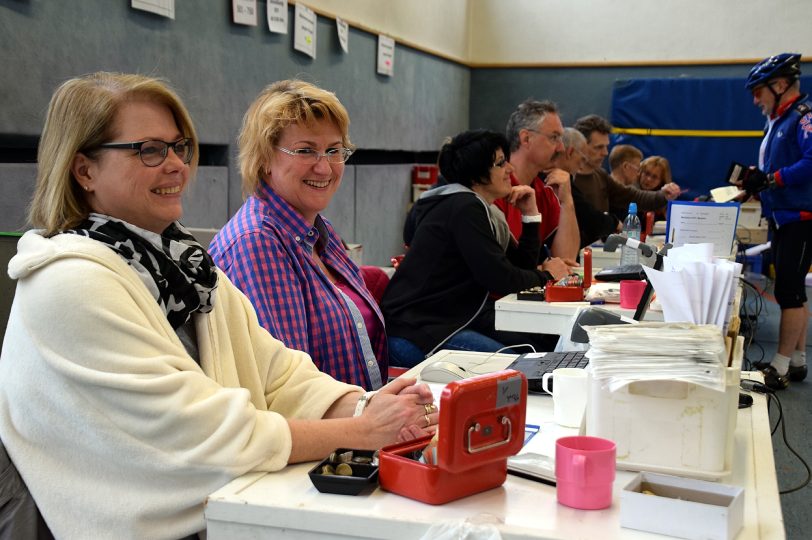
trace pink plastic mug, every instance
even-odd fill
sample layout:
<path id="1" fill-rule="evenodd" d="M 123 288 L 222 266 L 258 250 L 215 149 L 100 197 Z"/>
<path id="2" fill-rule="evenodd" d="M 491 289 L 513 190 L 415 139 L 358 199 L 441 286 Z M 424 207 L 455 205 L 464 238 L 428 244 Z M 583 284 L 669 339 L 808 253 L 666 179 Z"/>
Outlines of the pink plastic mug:
<path id="1" fill-rule="evenodd" d="M 633 309 L 637 308 L 646 286 L 647 282 L 642 280 L 622 280 L 620 283 L 620 307 L 626 309 Z"/>
<path id="2" fill-rule="evenodd" d="M 558 502 L 569 507 L 590 510 L 608 508 L 612 502 L 612 488 L 615 477 L 616 461 L 616 446 L 613 441 L 601 438 L 588 436 L 571 436 L 559 438 L 556 443 L 556 477 Z"/>

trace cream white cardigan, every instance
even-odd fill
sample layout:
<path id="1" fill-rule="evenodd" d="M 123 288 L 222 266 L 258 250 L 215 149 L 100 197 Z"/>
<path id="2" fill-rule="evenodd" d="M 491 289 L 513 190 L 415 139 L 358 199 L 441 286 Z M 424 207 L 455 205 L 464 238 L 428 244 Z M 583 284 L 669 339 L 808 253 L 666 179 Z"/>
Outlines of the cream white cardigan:
<path id="1" fill-rule="evenodd" d="M 47 239 L 34 231 L 22 236 L 8 273 L 18 284 L 0 359 L 0 437 L 57 538 L 179 538 L 204 528 L 203 503 L 207 495 L 247 471 L 275 471 L 287 465 L 292 438 L 285 417 L 320 418 L 336 399 L 359 388 L 337 382 L 317 370 L 305 353 L 290 350 L 260 327 L 250 302 L 219 272 L 213 312 L 194 316 L 201 362 L 199 366 L 188 354 L 156 302 L 133 270 L 114 252 L 99 242 L 76 235 L 60 235 Z"/>

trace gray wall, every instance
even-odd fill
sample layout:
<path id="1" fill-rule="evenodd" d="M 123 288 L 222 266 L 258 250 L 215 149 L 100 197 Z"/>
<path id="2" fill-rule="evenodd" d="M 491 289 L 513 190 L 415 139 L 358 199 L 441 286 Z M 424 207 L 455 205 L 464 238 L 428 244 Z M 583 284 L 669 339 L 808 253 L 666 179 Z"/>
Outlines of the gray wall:
<path id="1" fill-rule="evenodd" d="M 292 34 L 278 36 L 267 31 L 265 2 L 259 2 L 259 27 L 247 27 L 231 24 L 230 1 L 177 2 L 175 21 L 129 8 L 129 1 L 93 0 L 69 1 L 29 0 L 0 0 L 0 139 L 11 140 L 16 136 L 38 136 L 52 90 L 69 77 L 100 70 L 138 72 L 167 78 L 179 92 L 191 112 L 203 144 L 228 146 L 227 161 L 200 176 L 186 207 L 185 224 L 196 227 L 220 227 L 242 202 L 235 143 L 243 112 L 263 87 L 276 80 L 298 76 L 336 92 L 351 115 L 350 139 L 362 150 L 437 151 L 443 138 L 465 129 L 468 125 L 470 69 L 403 46 L 396 49 L 394 78 L 382 77 L 375 73 L 377 36 L 352 28 L 349 34 L 349 55 L 340 51 L 333 20 L 319 16 L 316 61 L 292 50 Z M 356 172 L 349 166 L 344 188 L 326 215 L 352 225 L 340 229 L 348 242 L 365 242 L 365 261 L 375 264 L 389 260 L 402 225 L 392 218 L 405 212 L 403 193 L 410 183 L 409 167 L 395 164 L 367 167 L 362 176 L 363 197 L 345 194 L 346 189 L 354 189 Z M 13 177 L 0 168 L 0 195 L 12 197 L 1 204 L 19 209 L 7 220 L 0 214 L 0 230 L 15 230 L 28 202 L 27 180 L 15 168 Z M 376 200 L 400 200 L 404 207 L 395 209 L 386 204 L 366 204 L 373 195 Z M 362 201 L 362 209 L 338 207 L 338 203 L 349 205 Z"/>
<path id="2" fill-rule="evenodd" d="M 608 67 L 558 68 L 506 68 L 474 69 L 471 73 L 470 127 L 475 128 L 484 128 L 504 130 L 508 117 L 519 103 L 527 98 L 550 99 L 558 104 L 565 125 L 572 125 L 577 118 L 593 113 L 610 118 L 612 90 L 615 81 L 639 78 L 693 77 L 698 78 L 729 77 L 741 77 L 743 82 L 751 66 L 737 65 L 719 65 L 715 66 Z"/>
<path id="3" fill-rule="evenodd" d="M 260 27 L 246 27 L 230 24 L 230 1 L 178 2 L 174 21 L 131 9 L 128 1 L 92 0 L 61 2 L 43 0 L 0 0 L 0 144 L 17 136 L 38 136 L 47 102 L 55 86 L 71 76 L 98 70 L 134 71 L 165 77 L 176 86 L 190 110 L 204 144 L 226 146 L 225 159 L 202 171 L 187 200 L 185 222 L 189 227 L 220 227 L 242 202 L 235 142 L 242 114 L 259 91 L 273 80 L 299 76 L 336 92 L 351 114 L 351 139 L 362 150 L 437 151 L 443 138 L 472 126 L 502 130 L 514 106 L 528 97 L 552 99 L 559 104 L 566 125 L 585 114 L 596 113 L 609 117 L 613 82 L 640 77 L 744 77 L 750 66 L 736 65 L 667 67 L 519 68 L 470 69 L 403 46 L 397 46 L 394 78 L 375 75 L 376 36 L 351 27 L 348 56 L 340 52 L 333 20 L 319 16 L 316 61 L 292 50 L 292 35 L 270 35 L 265 25 L 265 2 L 258 2 Z M 367 165 L 353 157 L 347 168 L 343 185 L 326 213 L 347 242 L 364 244 L 365 263 L 385 264 L 393 254 L 400 253 L 402 220 L 409 198 L 410 168 L 401 157 L 383 165 Z M 9 164 L 0 168 L 0 230 L 18 230 L 29 197 L 32 169 Z"/>

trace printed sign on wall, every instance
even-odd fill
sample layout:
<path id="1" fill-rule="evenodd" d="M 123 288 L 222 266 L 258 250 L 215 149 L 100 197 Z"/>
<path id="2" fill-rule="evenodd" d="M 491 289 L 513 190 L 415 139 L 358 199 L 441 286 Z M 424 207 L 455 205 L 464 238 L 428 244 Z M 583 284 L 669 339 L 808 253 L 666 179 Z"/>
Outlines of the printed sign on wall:
<path id="1" fill-rule="evenodd" d="M 393 76 L 394 68 L 395 42 L 393 38 L 380 34 L 379 33 L 378 40 L 377 69 L 377 73 L 386 76 Z"/>
<path id="2" fill-rule="evenodd" d="M 336 21 L 337 33 L 340 45 L 344 53 L 348 53 L 348 36 L 349 28 L 347 22 L 340 18 L 336 17 Z"/>
<path id="3" fill-rule="evenodd" d="M 175 20 L 175 0 L 131 0 L 131 7 L 134 9 L 138 9 L 160 15 Z"/>
<path id="4" fill-rule="evenodd" d="M 267 0 L 267 20 L 269 29 L 272 33 L 287 34 L 288 10 L 288 4 L 287 0 Z"/>
<path id="5" fill-rule="evenodd" d="M 232 12 L 233 22 L 237 24 L 253 26 L 257 26 L 257 4 L 256 0 L 232 0 Z"/>
<path id="6" fill-rule="evenodd" d="M 295 3 L 294 44 L 294 49 L 304 53 L 314 59 L 316 58 L 316 26 L 317 20 L 315 12 L 300 2 Z"/>

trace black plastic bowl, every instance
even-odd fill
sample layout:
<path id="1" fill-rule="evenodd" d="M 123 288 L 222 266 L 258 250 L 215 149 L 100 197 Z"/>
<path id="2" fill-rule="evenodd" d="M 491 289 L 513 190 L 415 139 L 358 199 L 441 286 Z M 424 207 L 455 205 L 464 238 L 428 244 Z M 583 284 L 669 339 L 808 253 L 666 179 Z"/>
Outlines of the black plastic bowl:
<path id="1" fill-rule="evenodd" d="M 378 465 L 356 463 L 348 463 L 352 469 L 352 476 L 330 475 L 321 474 L 322 467 L 329 464 L 335 466 L 337 465 L 331 462 L 329 456 L 311 469 L 308 474 L 313 484 L 319 492 L 348 495 L 357 495 L 370 486 L 377 486 L 378 480 Z M 370 450 L 352 450 L 354 456 L 372 457 L 374 452 Z M 352 449 L 337 449 L 334 454 L 341 454 Z"/>

